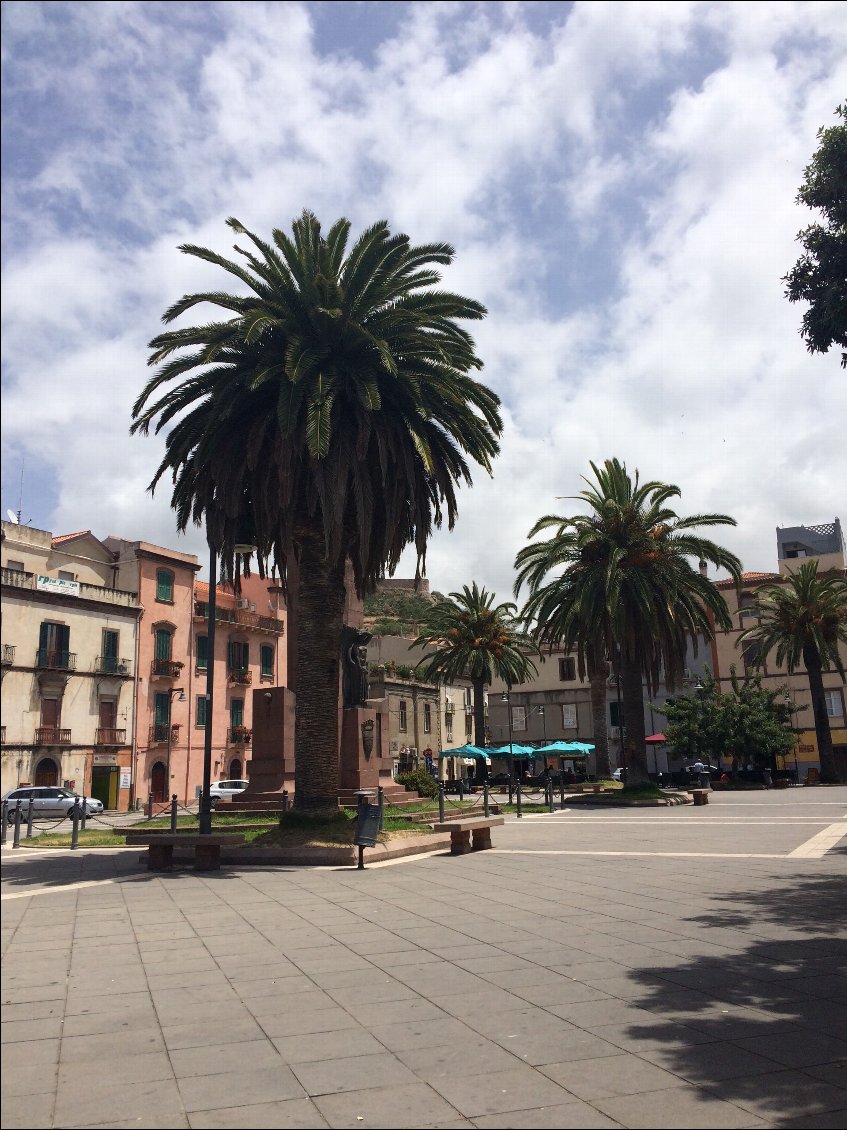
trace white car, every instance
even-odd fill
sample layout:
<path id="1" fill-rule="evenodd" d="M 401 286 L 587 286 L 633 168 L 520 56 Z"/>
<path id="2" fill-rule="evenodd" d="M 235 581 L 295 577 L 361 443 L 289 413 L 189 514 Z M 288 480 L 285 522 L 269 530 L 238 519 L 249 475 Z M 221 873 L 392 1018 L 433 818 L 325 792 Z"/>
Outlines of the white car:
<path id="1" fill-rule="evenodd" d="M 235 779 L 233 780 L 224 780 L 216 782 L 212 782 L 210 786 L 210 797 L 213 808 L 218 800 L 227 800 L 232 799 L 240 795 L 248 786 L 249 780 Z"/>
<path id="2" fill-rule="evenodd" d="M 623 770 L 620 766 L 613 771 L 611 776 L 613 781 L 622 781 Z"/>
<path id="3" fill-rule="evenodd" d="M 12 818 L 17 802 L 21 802 L 22 815 L 27 816 L 30 804 L 34 807 L 34 818 L 45 816 L 63 817 L 71 815 L 75 802 L 79 799 L 81 807 L 82 797 L 63 787 L 28 786 L 13 790 L 3 797 L 3 801 L 8 802 L 7 817 Z M 85 797 L 85 816 L 100 815 L 103 811 L 103 803 L 94 797 Z"/>

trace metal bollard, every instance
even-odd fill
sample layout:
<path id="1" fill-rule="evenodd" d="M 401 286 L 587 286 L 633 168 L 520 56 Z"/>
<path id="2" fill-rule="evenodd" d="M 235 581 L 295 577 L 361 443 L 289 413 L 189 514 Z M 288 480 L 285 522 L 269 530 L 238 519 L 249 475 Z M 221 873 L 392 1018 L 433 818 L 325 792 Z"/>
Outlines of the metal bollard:
<path id="1" fill-rule="evenodd" d="M 438 789 L 439 818 L 439 822 L 443 823 L 445 820 L 445 786 L 443 781 L 439 782 Z"/>
<path id="2" fill-rule="evenodd" d="M 152 821 L 153 815 L 153 796 L 152 792 L 148 793 L 147 810 L 147 819 Z"/>
<path id="3" fill-rule="evenodd" d="M 513 803 L 514 795 L 514 780 L 511 774 L 509 778 L 508 791 L 508 802 L 510 805 Z"/>
<path id="4" fill-rule="evenodd" d="M 564 809 L 565 803 L 565 792 L 564 773 L 561 774 L 560 781 L 560 804 L 562 809 Z"/>
<path id="5" fill-rule="evenodd" d="M 0 817 L 0 841 L 4 846 L 7 842 L 8 816 L 8 800 L 2 800 L 2 814 Z"/>
<path id="6" fill-rule="evenodd" d="M 85 794 L 82 797 L 80 809 L 80 828 L 85 831 L 86 825 L 87 811 Z"/>
<path id="7" fill-rule="evenodd" d="M 379 830 L 381 833 L 384 829 L 384 790 L 383 786 L 378 786 L 377 792 L 378 796 L 379 818 Z"/>
<path id="8" fill-rule="evenodd" d="M 13 848 L 20 848 L 20 842 L 21 808 L 21 802 L 20 800 L 16 802 L 14 815 L 13 842 Z"/>
<path id="9" fill-rule="evenodd" d="M 289 794 L 287 789 L 284 789 L 282 793 L 282 812 L 286 814 L 289 810 Z"/>
<path id="10" fill-rule="evenodd" d="M 170 829 L 173 834 L 177 829 L 177 810 L 178 806 L 176 794 L 172 794 L 171 801 L 170 824 Z"/>
<path id="11" fill-rule="evenodd" d="M 34 799 L 29 800 L 27 819 L 27 825 L 26 838 L 32 838 L 33 832 L 34 808 Z"/>
<path id="12" fill-rule="evenodd" d="M 518 818 L 522 817 L 521 783 L 519 779 L 516 784 L 516 814 Z"/>
<path id="13" fill-rule="evenodd" d="M 490 814 L 489 799 L 489 786 L 487 778 L 484 782 L 483 787 L 484 817 L 488 818 Z"/>
<path id="14" fill-rule="evenodd" d="M 549 813 L 552 813 L 554 809 L 554 787 L 552 777 L 548 775 L 547 786 L 548 795 L 547 797 L 548 809 Z"/>
<path id="15" fill-rule="evenodd" d="M 72 809 L 72 837 L 71 850 L 76 850 L 79 846 L 79 830 L 80 816 L 79 799 L 77 798 Z"/>

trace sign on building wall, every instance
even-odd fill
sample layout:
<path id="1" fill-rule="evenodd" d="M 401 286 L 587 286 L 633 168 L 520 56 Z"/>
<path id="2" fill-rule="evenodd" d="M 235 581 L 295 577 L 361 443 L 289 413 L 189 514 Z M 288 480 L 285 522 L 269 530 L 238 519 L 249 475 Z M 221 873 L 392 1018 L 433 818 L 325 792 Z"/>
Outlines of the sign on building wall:
<path id="1" fill-rule="evenodd" d="M 576 704 L 562 704 L 562 725 L 564 729 L 577 728 L 577 709 Z"/>
<path id="2" fill-rule="evenodd" d="M 120 772 L 120 789 L 129 789 L 131 786 L 131 779 L 132 781 L 131 770 L 128 768 L 122 768 Z"/>
<path id="3" fill-rule="evenodd" d="M 78 597 L 80 594 L 80 582 L 40 575 L 36 575 L 36 590 L 49 592 L 55 595 L 65 595 Z"/>
<path id="4" fill-rule="evenodd" d="M 117 765 L 117 753 L 93 753 L 93 765 Z"/>

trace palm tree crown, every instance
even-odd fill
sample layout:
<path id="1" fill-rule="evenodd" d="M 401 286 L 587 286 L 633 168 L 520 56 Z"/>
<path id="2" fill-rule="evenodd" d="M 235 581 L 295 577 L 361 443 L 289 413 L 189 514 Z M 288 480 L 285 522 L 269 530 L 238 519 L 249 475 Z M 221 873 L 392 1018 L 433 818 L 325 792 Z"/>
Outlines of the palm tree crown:
<path id="1" fill-rule="evenodd" d="M 776 662 L 792 673 L 803 663 L 806 667 L 811 693 L 822 779 L 836 782 L 839 778 L 834 756 L 821 672 L 834 668 L 845 682 L 845 669 L 838 645 L 847 645 L 847 577 L 843 571 L 819 576 L 817 561 L 809 561 L 787 575 L 783 582 L 764 585 L 755 593 L 755 606 L 759 622 L 740 634 L 737 643 L 754 640 L 759 644 L 758 663 L 762 663 L 774 649 Z"/>
<path id="2" fill-rule="evenodd" d="M 498 678 L 512 686 L 522 683 L 535 674 L 537 669 L 530 656 L 539 654 L 536 644 L 523 630 L 516 616 L 516 606 L 511 602 L 494 604 L 495 596 L 474 582 L 471 587 L 450 594 L 450 598 L 437 602 L 428 615 L 413 646 L 433 645 L 436 653 L 419 661 L 418 670 L 426 677 L 446 684 L 463 677 L 471 680 L 474 692 L 475 744 L 485 745 L 483 688 Z"/>
<path id="3" fill-rule="evenodd" d="M 324 235 L 315 216 L 306 211 L 293 225 L 292 237 L 277 229 L 268 243 L 231 218 L 228 225 L 248 242 L 233 261 L 205 248 L 185 244 L 180 250 L 223 269 L 237 282 L 239 294 L 212 291 L 186 295 L 164 313 L 166 324 L 206 302 L 225 311 L 224 319 L 164 332 L 151 342 L 150 365 L 159 366 L 134 405 L 133 433 L 171 428 L 151 490 L 167 472 L 173 479 L 172 503 L 180 530 L 205 521 L 211 544 L 219 549 L 232 572 L 240 524 L 247 522 L 261 562 L 272 556 L 289 588 L 297 699 L 297 804 L 316 808 L 337 804 L 338 729 L 335 708 L 347 562 L 360 595 L 396 566 L 404 547 L 414 543 L 421 568 L 432 527 L 456 522 L 456 485 L 471 481 L 471 462 L 490 470 L 502 427 L 497 396 L 470 374 L 482 367 L 471 338 L 458 322 L 486 315 L 480 303 L 436 288 L 439 265 L 451 263 L 454 252 L 448 244 L 415 245 L 380 220 L 348 248 L 349 221 L 341 219 Z"/>
<path id="4" fill-rule="evenodd" d="M 710 562 L 739 577 L 741 563 L 732 553 L 693 532 L 698 526 L 735 525 L 734 519 L 717 513 L 681 518 L 667 504 L 681 493 L 676 486 L 657 481 L 641 482 L 637 471 L 630 477 L 624 464 L 612 458 L 601 465 L 590 464 L 596 481 L 575 497 L 587 505 L 588 513 L 565 517 L 547 514 L 537 521 L 528 536 L 550 531 L 549 539 L 529 544 L 516 555 L 516 593 L 526 583 L 530 592 L 523 613 L 539 643 L 575 648 L 581 677 L 595 675 L 606 659 L 613 659 L 622 676 L 630 768 L 646 776 L 642 680 L 654 694 L 662 674 L 671 689 L 682 676 L 688 644 L 713 635 L 713 621 L 727 628 L 731 623 L 723 596 L 689 561 Z"/>

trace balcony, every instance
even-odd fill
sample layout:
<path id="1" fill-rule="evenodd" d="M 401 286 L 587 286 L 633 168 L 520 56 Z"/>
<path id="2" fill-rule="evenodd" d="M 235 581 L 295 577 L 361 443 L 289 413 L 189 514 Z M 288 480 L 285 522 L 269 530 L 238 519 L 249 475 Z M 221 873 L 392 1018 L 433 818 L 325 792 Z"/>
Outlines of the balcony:
<path id="1" fill-rule="evenodd" d="M 40 727 L 35 730 L 35 735 L 34 744 L 37 746 L 46 746 L 71 745 L 71 730 L 54 727 Z"/>
<path id="2" fill-rule="evenodd" d="M 138 607 L 138 597 L 136 593 L 83 582 L 79 582 L 79 598 L 126 607 Z M 19 589 L 36 590 L 38 586 L 37 575 L 31 572 L 10 569 L 3 566 L 0 576 L 2 584 Z"/>
<path id="3" fill-rule="evenodd" d="M 106 727 L 98 727 L 96 731 L 95 742 L 96 746 L 117 746 L 126 745 L 126 729 L 121 729 Z"/>
<path id="4" fill-rule="evenodd" d="M 151 678 L 166 678 L 175 679 L 181 677 L 181 673 L 184 666 L 184 662 L 168 659 L 153 659 L 151 666 Z"/>
<path id="5" fill-rule="evenodd" d="M 95 670 L 98 674 L 111 675 L 118 677 L 126 677 L 131 676 L 132 670 L 132 661 L 128 659 L 109 656 L 98 656 L 95 661 Z"/>
<path id="6" fill-rule="evenodd" d="M 231 623 L 247 628 L 252 628 L 282 636 L 285 630 L 285 623 L 275 618 L 261 615 L 249 610 L 216 607 L 215 622 Z M 194 601 L 194 615 L 196 619 L 208 620 L 208 604 L 204 601 Z"/>
<path id="7" fill-rule="evenodd" d="M 228 744 L 246 745 L 251 743 L 252 731 L 246 727 L 242 726 L 229 728 L 227 735 L 227 740 Z"/>
<path id="8" fill-rule="evenodd" d="M 2 651 L 2 666 L 10 666 L 14 664 L 15 658 L 15 645 L 5 644 L 4 643 Z"/>
<path id="9" fill-rule="evenodd" d="M 250 685 L 252 682 L 252 672 L 247 669 L 242 669 L 238 670 L 229 670 L 228 683 L 242 685 Z"/>
<path id="10" fill-rule="evenodd" d="M 39 649 L 36 654 L 36 668 L 43 670 L 72 671 L 76 670 L 76 654 L 65 651 L 60 651 L 49 649 Z"/>
<path id="11" fill-rule="evenodd" d="M 149 738 L 149 744 L 160 744 L 169 742 L 169 732 L 171 744 L 178 740 L 180 724 L 155 723 L 150 727 Z"/>

